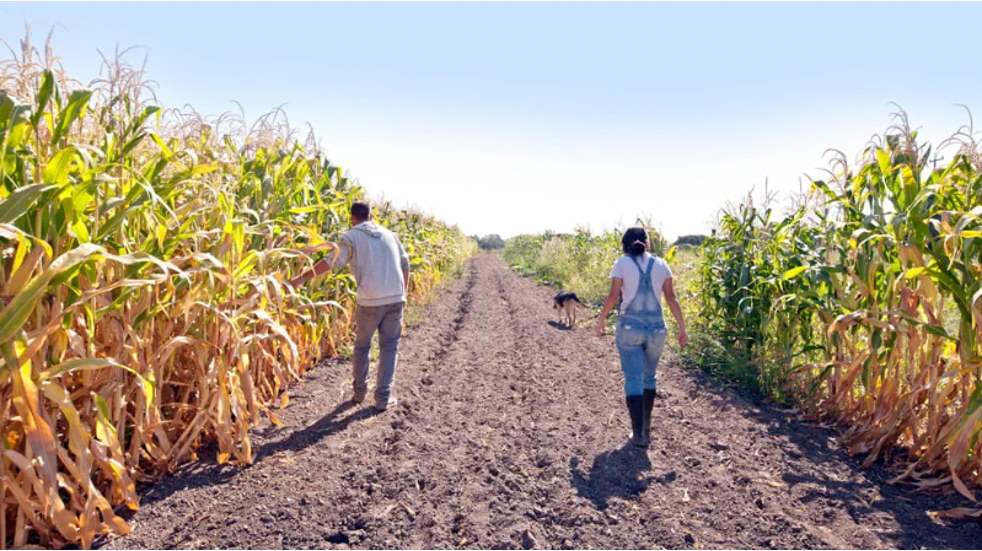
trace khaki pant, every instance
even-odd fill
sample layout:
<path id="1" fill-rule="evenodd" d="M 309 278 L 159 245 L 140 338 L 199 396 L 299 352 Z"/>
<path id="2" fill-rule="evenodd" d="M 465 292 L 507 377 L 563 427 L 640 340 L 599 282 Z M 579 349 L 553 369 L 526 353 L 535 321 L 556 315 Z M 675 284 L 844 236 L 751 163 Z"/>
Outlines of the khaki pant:
<path id="1" fill-rule="evenodd" d="M 388 406 L 398 357 L 398 347 L 402 330 L 404 302 L 379 306 L 357 306 L 355 314 L 356 334 L 353 361 L 353 389 L 356 400 L 363 400 L 367 393 L 367 380 L 369 368 L 369 354 L 372 338 L 377 329 L 379 336 L 379 347 L 380 351 L 376 378 L 375 395 L 376 406 L 383 409 Z"/>

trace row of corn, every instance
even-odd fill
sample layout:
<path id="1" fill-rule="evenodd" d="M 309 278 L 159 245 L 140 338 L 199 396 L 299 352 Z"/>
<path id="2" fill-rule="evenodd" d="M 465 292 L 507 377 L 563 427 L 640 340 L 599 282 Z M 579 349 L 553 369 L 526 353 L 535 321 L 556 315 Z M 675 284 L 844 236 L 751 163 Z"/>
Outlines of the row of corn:
<path id="1" fill-rule="evenodd" d="M 248 431 L 264 417 L 277 424 L 276 410 L 289 400 L 285 389 L 319 358 L 336 353 L 349 340 L 353 282 L 349 274 L 331 274 L 304 288 L 291 288 L 285 281 L 317 260 L 297 251 L 302 246 L 336 238 L 347 224 L 347 207 L 364 192 L 310 140 L 298 140 L 275 112 L 249 127 L 233 117 L 207 121 L 191 112 L 164 111 L 152 104 L 140 70 L 110 59 L 101 78 L 84 88 L 62 74 L 49 49 L 40 54 L 25 40 L 20 53 L 0 63 L 0 474 L 0 546 L 63 545 L 90 547 L 99 535 L 129 530 L 119 511 L 138 508 L 137 486 L 174 470 L 204 444 L 214 445 L 220 462 L 251 463 L 253 454 Z M 412 295 L 422 296 L 462 263 L 475 245 L 458 231 L 426 215 L 381 205 L 380 221 L 399 233 L 412 259 Z"/>
<path id="2" fill-rule="evenodd" d="M 837 154 L 826 179 L 812 181 L 812 192 L 786 213 L 778 213 L 767 204 L 749 199 L 722 212 L 715 236 L 704 243 L 698 277 L 692 282 L 701 312 L 696 321 L 701 339 L 689 357 L 751 384 L 776 399 L 795 403 L 813 416 L 840 423 L 849 452 L 865 456 L 865 466 L 886 458 L 897 471 L 895 482 L 907 482 L 923 489 L 955 490 L 975 502 L 982 482 L 982 162 L 971 128 L 962 129 L 937 152 L 919 140 L 900 112 L 895 125 L 869 145 L 856 164 Z M 982 516 L 982 510 L 966 507 L 947 512 L 952 516 Z"/>
<path id="3" fill-rule="evenodd" d="M 927 490 L 956 491 L 975 503 L 982 484 L 982 154 L 971 128 L 963 128 L 937 151 L 919 141 L 901 112 L 894 126 L 870 144 L 855 164 L 836 153 L 826 180 L 814 180 L 810 190 L 785 211 L 775 210 L 772 198 L 754 202 L 753 197 L 723 210 L 711 237 L 705 240 L 697 254 L 678 246 L 667 251 L 692 343 L 682 354 L 686 360 L 782 402 L 794 403 L 813 417 L 841 424 L 849 452 L 864 455 L 866 465 L 888 458 L 897 475 L 894 481 Z M 582 229 L 573 234 L 522 235 L 507 241 L 504 257 L 520 271 L 598 300 L 606 291 L 610 266 L 620 250 L 617 231 L 594 235 Z M 944 512 L 949 516 L 982 516 L 977 505 Z"/>

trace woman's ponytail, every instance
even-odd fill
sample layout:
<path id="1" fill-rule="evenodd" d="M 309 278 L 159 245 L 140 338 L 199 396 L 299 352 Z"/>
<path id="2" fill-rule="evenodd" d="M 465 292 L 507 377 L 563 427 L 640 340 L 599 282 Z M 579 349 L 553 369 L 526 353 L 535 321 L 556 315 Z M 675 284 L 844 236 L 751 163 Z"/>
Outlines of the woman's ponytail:
<path id="1" fill-rule="evenodd" d="M 640 227 L 633 227 L 626 230 L 622 238 L 622 247 L 625 254 L 635 257 L 643 255 L 647 249 L 648 236 L 646 231 Z"/>

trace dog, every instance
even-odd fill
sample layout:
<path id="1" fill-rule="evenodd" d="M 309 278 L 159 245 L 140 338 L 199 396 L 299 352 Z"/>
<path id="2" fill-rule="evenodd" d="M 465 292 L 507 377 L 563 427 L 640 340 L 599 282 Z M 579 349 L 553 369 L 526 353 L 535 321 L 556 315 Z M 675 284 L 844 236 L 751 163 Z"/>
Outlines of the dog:
<path id="1" fill-rule="evenodd" d="M 564 324 L 571 329 L 575 327 L 576 321 L 576 313 L 577 307 L 584 307 L 583 303 L 579 300 L 576 294 L 572 292 L 562 291 L 554 296 L 554 307 L 559 317 L 559 322 Z"/>

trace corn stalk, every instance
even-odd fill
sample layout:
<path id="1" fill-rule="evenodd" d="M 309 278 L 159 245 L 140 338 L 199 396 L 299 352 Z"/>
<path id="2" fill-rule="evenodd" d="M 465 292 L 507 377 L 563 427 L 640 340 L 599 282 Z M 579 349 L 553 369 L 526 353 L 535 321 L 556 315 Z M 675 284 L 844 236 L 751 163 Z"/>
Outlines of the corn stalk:
<path id="1" fill-rule="evenodd" d="M 982 309 L 982 177 L 977 146 L 967 130 L 947 165 L 939 167 L 930 162 L 931 148 L 919 142 L 902 112 L 884 138 L 871 144 L 855 169 L 837 155 L 828 179 L 812 182 L 812 196 L 786 216 L 779 216 L 750 199 L 722 213 L 716 235 L 704 244 L 699 282 L 701 306 L 700 329 L 722 344 L 730 373 L 780 400 L 794 401 L 816 417 L 831 418 L 846 427 L 844 438 L 851 453 L 864 454 L 867 466 L 898 448 L 905 450 L 897 481 L 908 481 L 921 488 L 952 487 L 974 503 L 982 477 Z"/>
<path id="2" fill-rule="evenodd" d="M 286 282 L 316 260 L 298 251 L 302 246 L 337 237 L 346 227 L 348 206 L 365 192 L 313 144 L 298 142 L 277 112 L 248 127 L 233 118 L 207 121 L 193 113 L 167 112 L 148 102 L 142 72 L 116 60 L 107 63 L 106 77 L 83 89 L 62 73 L 48 48 L 42 58 L 25 39 L 20 57 L 0 62 L 0 470 L 0 545 L 91 545 L 98 536 L 129 531 L 117 507 L 138 508 L 137 485 L 171 472 L 205 443 L 216 445 L 219 463 L 249 464 L 254 456 L 248 431 L 265 417 L 278 424 L 275 410 L 288 402 L 287 388 L 321 357 L 332 355 L 349 343 L 353 280 L 346 272 L 331 274 L 300 290 Z M 411 288 L 415 297 L 428 292 L 473 250 L 473 243 L 458 231 L 426 215 L 385 206 L 380 220 L 402 234 L 414 266 Z"/>

